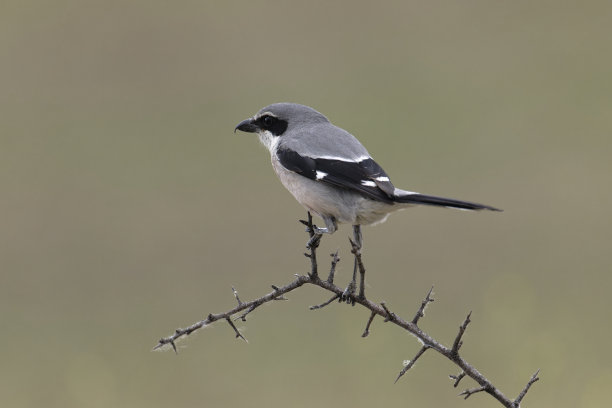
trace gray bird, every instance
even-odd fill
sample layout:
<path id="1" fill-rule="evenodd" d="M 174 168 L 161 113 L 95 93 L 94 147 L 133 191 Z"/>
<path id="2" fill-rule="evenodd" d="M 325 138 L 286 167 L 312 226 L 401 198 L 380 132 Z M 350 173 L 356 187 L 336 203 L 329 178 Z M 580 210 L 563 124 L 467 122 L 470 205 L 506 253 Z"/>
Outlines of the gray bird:
<path id="1" fill-rule="evenodd" d="M 252 117 L 239 123 L 234 130 L 258 134 L 260 140 L 270 152 L 272 165 L 282 183 L 303 207 L 321 217 L 327 227 L 315 229 L 317 234 L 336 232 L 338 223 L 352 223 L 356 243 L 360 248 L 362 243 L 360 226 L 384 222 L 390 213 L 417 204 L 447 207 L 465 210 L 483 210 L 501 211 L 496 208 L 482 204 L 421 194 L 396 188 L 385 171 L 375 162 L 362 144 L 350 133 L 334 125 L 322 114 L 310 107 L 293 103 L 276 103 L 263 108 Z M 347 298 L 354 294 L 356 272 L 355 268 L 352 284 L 345 293 Z M 363 278 L 359 296 L 363 297 Z"/>

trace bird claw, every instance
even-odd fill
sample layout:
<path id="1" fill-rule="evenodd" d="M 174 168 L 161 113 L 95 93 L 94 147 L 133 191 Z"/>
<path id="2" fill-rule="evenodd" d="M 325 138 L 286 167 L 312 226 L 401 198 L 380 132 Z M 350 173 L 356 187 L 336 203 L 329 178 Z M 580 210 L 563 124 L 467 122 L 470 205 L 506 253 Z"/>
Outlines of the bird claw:
<path id="1" fill-rule="evenodd" d="M 317 248 L 319 244 L 322 237 L 322 234 L 319 233 L 315 231 L 307 243 L 306 247 L 309 249 L 316 248 Z"/>
<path id="2" fill-rule="evenodd" d="M 299 222 L 306 226 L 305 231 L 306 232 L 310 234 L 311 233 L 317 234 L 319 235 L 327 233 L 331 233 L 330 232 L 329 228 L 320 228 L 315 225 L 316 224 L 309 224 L 309 222 L 305 220 L 299 220 Z"/>
<path id="3" fill-rule="evenodd" d="M 339 302 L 344 302 L 348 304 L 350 304 L 354 306 L 355 302 L 356 281 L 351 281 L 339 298 Z"/>
<path id="4" fill-rule="evenodd" d="M 315 235 L 316 234 L 321 235 L 327 233 L 329 233 L 329 229 L 327 228 L 320 228 L 315 225 L 313 227 Z M 307 232 L 309 232 L 308 230 Z"/>
<path id="5" fill-rule="evenodd" d="M 328 228 L 320 228 L 313 224 L 310 217 L 308 221 L 304 220 L 299 220 L 299 222 L 306 226 L 305 231 L 311 236 L 306 246 L 308 249 L 317 248 L 324 233 L 328 233 Z"/>

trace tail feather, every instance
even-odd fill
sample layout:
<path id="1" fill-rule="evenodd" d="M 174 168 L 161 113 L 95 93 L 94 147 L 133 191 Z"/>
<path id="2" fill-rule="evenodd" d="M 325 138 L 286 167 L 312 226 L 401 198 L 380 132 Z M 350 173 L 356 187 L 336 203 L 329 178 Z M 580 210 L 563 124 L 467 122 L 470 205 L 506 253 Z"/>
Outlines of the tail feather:
<path id="1" fill-rule="evenodd" d="M 399 203 L 416 204 L 438 206 L 468 210 L 480 210 L 503 211 L 503 210 L 497 208 L 482 204 L 459 200 L 447 198 L 433 196 L 416 193 L 407 192 L 400 190 L 396 190 L 395 199 L 394 201 Z"/>

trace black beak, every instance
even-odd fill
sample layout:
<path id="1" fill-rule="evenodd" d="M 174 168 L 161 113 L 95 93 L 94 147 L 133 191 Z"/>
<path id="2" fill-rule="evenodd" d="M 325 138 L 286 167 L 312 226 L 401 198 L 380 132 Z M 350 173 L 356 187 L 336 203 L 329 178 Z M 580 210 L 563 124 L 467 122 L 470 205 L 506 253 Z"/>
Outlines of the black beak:
<path id="1" fill-rule="evenodd" d="M 234 132 L 235 134 L 236 130 L 240 130 L 244 132 L 254 133 L 257 132 L 258 128 L 254 123 L 254 120 L 251 118 L 244 120 L 238 124 L 235 128 Z"/>

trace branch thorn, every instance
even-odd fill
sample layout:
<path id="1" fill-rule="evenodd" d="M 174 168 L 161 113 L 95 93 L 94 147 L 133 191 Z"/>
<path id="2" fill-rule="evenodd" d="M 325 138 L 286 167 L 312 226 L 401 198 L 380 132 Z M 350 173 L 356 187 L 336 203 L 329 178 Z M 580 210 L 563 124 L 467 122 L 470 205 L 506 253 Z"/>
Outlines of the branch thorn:
<path id="1" fill-rule="evenodd" d="M 240 307 L 243 303 L 240 299 L 238 295 L 238 293 L 236 289 L 232 286 L 233 295 L 237 301 L 237 302 Z"/>
<path id="2" fill-rule="evenodd" d="M 226 319 L 226 320 L 233 329 L 235 332 L 236 336 L 234 337 L 239 338 L 240 338 L 243 340 L 248 343 L 247 339 L 241 334 L 232 321 L 228 316 Z"/>
<path id="3" fill-rule="evenodd" d="M 539 380 L 538 374 L 539 376 L 540 369 L 538 369 L 532 376 L 526 385 L 514 401 L 514 406 L 518 408 L 519 407 L 522 400 L 529 390 L 532 385 Z"/>
<path id="4" fill-rule="evenodd" d="M 340 295 L 336 294 L 334 296 L 327 301 L 323 303 L 318 305 L 314 305 L 309 307 L 309 310 L 313 310 L 320 309 L 328 305 L 340 297 L 338 296 Z"/>
<path id="5" fill-rule="evenodd" d="M 338 249 L 335 253 L 329 254 L 332 258 L 330 272 L 328 276 L 327 282 L 331 284 L 333 284 L 334 279 L 335 275 L 335 272 L 337 264 L 340 260 L 339 256 L 338 255 Z"/>
<path id="6" fill-rule="evenodd" d="M 472 311 L 470 311 L 462 324 L 459 328 L 459 331 L 454 341 L 451 353 L 454 357 L 458 356 L 459 349 L 460 349 L 463 343 L 461 339 L 464 334 L 466 329 L 468 325 L 471 321 L 470 319 Z"/>
<path id="7" fill-rule="evenodd" d="M 372 322 L 376 315 L 377 314 L 373 311 L 372 311 L 364 331 L 361 337 L 365 337 L 364 338 L 368 336 L 370 332 L 369 329 Z"/>
<path id="8" fill-rule="evenodd" d="M 405 367 L 401 370 L 394 383 L 398 383 L 397 382 L 409 369 L 413 367 L 416 362 L 424 353 L 424 352 L 430 347 L 425 345 L 421 347 L 421 348 L 417 353 L 413 359 L 406 362 L 405 363 Z"/>
<path id="9" fill-rule="evenodd" d="M 449 378 L 455 380 L 453 386 L 454 387 L 456 388 L 461 380 L 461 379 L 465 377 L 466 373 L 463 371 L 457 375 L 449 375 Z"/>
<path id="10" fill-rule="evenodd" d="M 380 303 L 382 307 L 385 311 L 387 315 L 385 318 L 385 322 L 389 321 L 393 321 L 396 320 L 396 315 L 390 311 L 387 307 L 385 302 L 384 301 Z"/>
<path id="11" fill-rule="evenodd" d="M 421 305 L 418 310 L 412 321 L 412 323 L 416 325 L 421 317 L 424 317 L 424 312 L 429 303 L 433 302 L 435 300 L 431 297 L 434 287 L 433 285 L 427 294 L 426 297 L 422 302 Z"/>
<path id="12" fill-rule="evenodd" d="M 486 390 L 486 387 L 484 386 L 465 390 L 459 394 L 457 395 L 462 396 L 464 396 L 465 401 L 466 400 L 472 395 Z"/>

